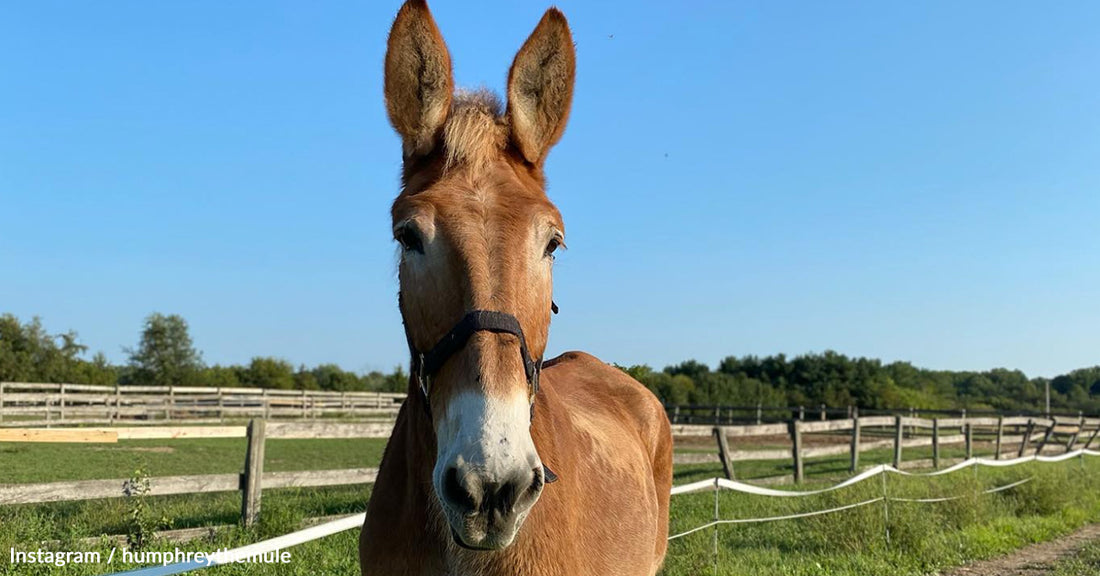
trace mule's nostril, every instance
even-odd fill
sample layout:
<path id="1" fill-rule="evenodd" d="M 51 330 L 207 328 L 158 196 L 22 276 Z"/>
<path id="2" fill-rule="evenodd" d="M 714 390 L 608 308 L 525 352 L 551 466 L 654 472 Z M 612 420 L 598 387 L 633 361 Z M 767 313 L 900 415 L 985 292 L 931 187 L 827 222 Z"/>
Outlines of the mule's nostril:
<path id="1" fill-rule="evenodd" d="M 449 467 L 445 473 L 443 485 L 444 497 L 452 506 L 467 514 L 476 513 L 480 503 L 480 495 L 473 494 L 471 489 L 459 477 L 459 473 L 456 467 Z"/>
<path id="2" fill-rule="evenodd" d="M 533 477 L 531 482 L 527 489 L 527 492 L 536 495 L 540 493 L 544 485 L 545 481 L 544 470 L 541 465 L 532 469 L 532 475 Z"/>
<path id="3" fill-rule="evenodd" d="M 495 495 L 494 509 L 502 514 L 509 514 L 512 510 L 514 506 L 517 484 L 509 482 L 502 485 Z"/>

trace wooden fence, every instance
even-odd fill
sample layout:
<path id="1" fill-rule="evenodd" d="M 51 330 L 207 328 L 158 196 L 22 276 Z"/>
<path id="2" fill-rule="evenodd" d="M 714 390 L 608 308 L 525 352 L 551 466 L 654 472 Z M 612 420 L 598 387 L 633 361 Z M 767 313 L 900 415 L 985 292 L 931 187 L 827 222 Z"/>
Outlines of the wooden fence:
<path id="1" fill-rule="evenodd" d="M 934 460 L 927 465 L 941 466 L 940 446 L 953 443 L 965 443 L 967 457 L 972 457 L 976 435 L 994 444 L 994 455 L 999 459 L 1007 447 L 1012 457 L 1054 449 L 1090 448 L 1100 431 L 1100 419 L 1078 419 L 1071 421 L 1017 417 L 924 419 L 895 416 L 857 417 L 851 419 L 734 426 L 672 425 L 678 445 L 692 437 L 716 437 L 718 454 L 679 452 L 674 455 L 675 463 L 721 462 L 728 477 L 733 478 L 736 461 L 745 460 L 791 459 L 794 482 L 803 480 L 805 459 L 850 453 L 850 469 L 858 471 L 860 451 L 893 447 L 895 466 L 901 467 L 904 448 L 931 446 Z M 243 473 L 191 475 L 149 478 L 149 496 L 214 492 L 240 491 L 242 495 L 242 523 L 251 525 L 260 512 L 262 490 L 275 488 L 328 486 L 373 483 L 378 469 L 370 468 L 284 472 L 265 472 L 263 466 L 266 439 L 386 438 L 392 433 L 393 422 L 273 421 L 254 419 L 246 426 L 208 426 L 0 429 L 0 442 L 108 442 L 143 439 L 248 438 Z M 129 479 L 108 479 L 27 484 L 0 484 L 0 505 L 41 503 L 124 497 Z M 753 437 L 774 437 L 780 435 L 790 438 L 790 450 L 731 450 L 729 446 Z M 849 440 L 842 445 L 807 448 L 803 443 L 809 434 L 847 435 Z M 864 435 L 882 440 L 862 441 Z"/>
<path id="2" fill-rule="evenodd" d="M 149 496 L 234 491 L 242 491 L 242 521 L 250 526 L 259 514 L 262 490 L 292 487 L 311 487 L 373 483 L 378 469 L 368 468 L 283 472 L 263 472 L 265 441 L 271 439 L 388 438 L 392 430 L 393 422 L 283 422 L 254 419 L 246 426 L 136 427 L 54 429 L 0 429 L 0 441 L 31 442 L 110 442 L 143 439 L 248 438 L 245 466 L 243 473 L 191 475 L 149 478 Z M 57 502 L 124 497 L 129 489 L 129 478 L 57 482 L 38 484 L 0 484 L 0 505 Z"/>
<path id="3" fill-rule="evenodd" d="M 992 410 L 925 410 L 914 408 L 871 410 L 858 408 L 854 406 L 832 407 L 822 404 L 815 406 L 774 406 L 702 405 L 665 405 L 666 413 L 673 424 L 737 425 L 785 422 L 792 420 L 809 420 L 850 419 L 858 412 L 864 416 L 894 416 L 899 415 L 919 418 L 980 417 L 1019 416 L 1041 418 L 1059 417 L 1065 418 L 1086 416 L 1082 411 L 1070 412 L 1066 411 L 1045 413 L 1024 411 L 1000 412 Z"/>
<path id="4" fill-rule="evenodd" d="M 197 424 L 247 420 L 253 418 L 314 420 L 338 417 L 366 420 L 375 419 L 393 420 L 405 397 L 404 393 L 304 391 L 245 388 L 127 386 L 100 386 L 80 384 L 0 383 L 0 426 L 40 426 L 103 425 L 181 422 Z"/>
<path id="5" fill-rule="evenodd" d="M 717 453 L 676 454 L 673 461 L 678 464 L 720 462 L 728 478 L 733 479 L 735 475 L 735 462 L 741 460 L 791 460 L 794 482 L 804 480 L 805 459 L 849 454 L 849 471 L 859 471 L 860 452 L 892 447 L 894 467 L 902 468 L 905 448 L 931 447 L 931 462 L 919 462 L 938 469 L 943 462 L 941 447 L 948 444 L 964 444 L 965 458 L 973 458 L 976 439 L 993 444 L 993 458 L 1000 459 L 1004 456 L 1021 457 L 1030 453 L 1039 454 L 1048 449 L 1072 450 L 1078 447 L 1087 449 L 1095 442 L 1100 431 L 1100 419 L 1080 417 L 1062 418 L 1038 418 L 1011 416 L 928 419 L 903 416 L 881 416 L 859 417 L 857 410 L 855 416 L 848 419 L 812 421 L 792 420 L 785 423 L 733 426 L 673 425 L 674 437 L 713 436 L 717 439 Z M 783 435 L 789 438 L 791 449 L 734 451 L 729 449 L 729 439 Z M 848 437 L 848 443 L 810 448 L 805 446 L 806 435 L 815 433 L 831 435 L 835 440 L 838 433 Z M 863 441 L 864 434 L 883 439 Z"/>

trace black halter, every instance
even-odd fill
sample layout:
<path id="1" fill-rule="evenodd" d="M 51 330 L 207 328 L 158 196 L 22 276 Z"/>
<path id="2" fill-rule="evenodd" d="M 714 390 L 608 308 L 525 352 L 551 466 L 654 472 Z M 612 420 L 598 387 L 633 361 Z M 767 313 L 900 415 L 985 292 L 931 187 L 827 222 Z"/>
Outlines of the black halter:
<path id="1" fill-rule="evenodd" d="M 442 338 L 426 353 L 419 352 L 413 343 L 406 325 L 406 335 L 412 359 L 411 372 L 417 380 L 427 416 L 431 419 L 430 396 L 430 379 L 450 357 L 462 348 L 473 334 L 480 331 L 511 334 L 519 338 L 520 352 L 531 396 L 531 421 L 534 417 L 534 397 L 539 391 L 539 379 L 543 362 L 541 358 L 537 360 L 532 359 L 529 353 L 522 327 L 516 317 L 505 312 L 481 310 L 475 310 L 468 313 Z M 547 484 L 557 481 L 558 477 L 544 462 L 544 477 Z M 557 303 L 551 302 L 551 309 L 554 314 L 558 313 Z"/>
<path id="2" fill-rule="evenodd" d="M 418 352 L 409 335 L 406 327 L 406 333 L 412 357 L 411 371 L 417 380 L 425 407 L 430 416 L 430 379 L 450 357 L 464 347 L 469 338 L 477 332 L 483 331 L 512 334 L 518 338 L 520 353 L 532 399 L 538 391 L 542 360 L 531 359 L 522 328 L 515 316 L 504 312 L 483 310 L 475 310 L 468 313 L 426 353 Z"/>

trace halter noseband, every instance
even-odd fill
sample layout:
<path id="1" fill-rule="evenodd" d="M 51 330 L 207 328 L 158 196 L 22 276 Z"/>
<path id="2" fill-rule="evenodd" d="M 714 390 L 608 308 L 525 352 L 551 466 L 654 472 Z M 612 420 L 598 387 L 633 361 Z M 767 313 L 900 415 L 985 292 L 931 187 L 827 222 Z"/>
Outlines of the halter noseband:
<path id="1" fill-rule="evenodd" d="M 483 310 L 475 310 L 468 313 L 426 353 L 419 352 L 409 337 L 409 345 L 412 356 L 411 372 L 416 376 L 426 409 L 430 412 L 430 379 L 452 355 L 459 351 L 474 334 L 482 331 L 511 334 L 517 337 L 526 377 L 532 397 L 537 394 L 542 361 L 531 359 L 522 328 L 515 316 L 504 312 Z"/>

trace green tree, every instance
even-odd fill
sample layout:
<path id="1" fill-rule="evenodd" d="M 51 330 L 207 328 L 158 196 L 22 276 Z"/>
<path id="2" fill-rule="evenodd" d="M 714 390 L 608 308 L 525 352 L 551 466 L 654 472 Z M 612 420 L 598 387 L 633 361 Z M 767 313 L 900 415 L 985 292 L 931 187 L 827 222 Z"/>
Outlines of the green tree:
<path id="1" fill-rule="evenodd" d="M 294 389 L 299 390 L 316 390 L 320 389 L 316 378 L 313 372 L 304 365 L 300 365 L 294 376 Z"/>
<path id="2" fill-rule="evenodd" d="M 203 366 L 201 354 L 193 345 L 187 322 L 179 315 L 168 315 L 153 313 L 145 319 L 140 341 L 137 348 L 127 350 L 133 371 L 130 377 L 131 383 L 143 385 L 176 386 L 197 385 Z"/>
<path id="3" fill-rule="evenodd" d="M 202 386 L 229 388 L 234 388 L 242 386 L 240 375 L 243 369 L 238 366 L 227 366 L 215 365 L 205 368 L 202 372 L 199 380 Z"/>
<path id="4" fill-rule="evenodd" d="M 241 380 L 244 385 L 250 387 L 291 390 L 295 384 L 293 366 L 285 360 L 269 357 L 254 357 L 249 365 L 241 374 Z"/>
<path id="5" fill-rule="evenodd" d="M 55 335 L 48 334 L 38 317 L 24 324 L 12 314 L 0 315 L 0 380 L 30 382 L 113 384 L 117 372 L 100 352 L 90 362 L 79 357 L 87 351 L 87 346 L 80 343 L 76 333 L 72 331 Z"/>
<path id="6" fill-rule="evenodd" d="M 320 389 L 332 391 L 350 391 L 359 390 L 361 385 L 359 377 L 355 374 L 351 372 L 345 371 L 335 364 L 322 364 L 313 369 L 313 375 Z"/>
<path id="7" fill-rule="evenodd" d="M 398 365 L 393 373 L 387 376 L 384 381 L 380 391 L 387 392 L 407 392 L 409 385 L 409 378 L 408 374 L 404 372 L 402 365 Z"/>

